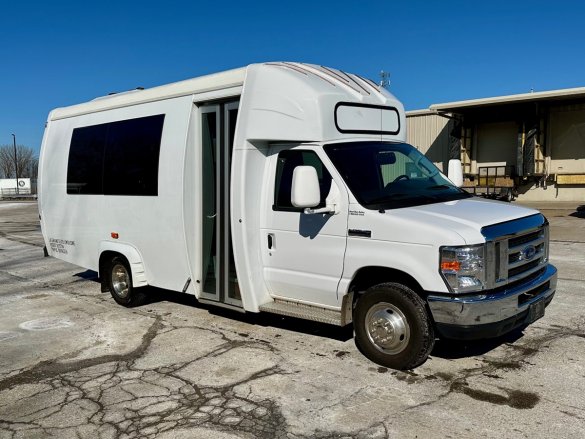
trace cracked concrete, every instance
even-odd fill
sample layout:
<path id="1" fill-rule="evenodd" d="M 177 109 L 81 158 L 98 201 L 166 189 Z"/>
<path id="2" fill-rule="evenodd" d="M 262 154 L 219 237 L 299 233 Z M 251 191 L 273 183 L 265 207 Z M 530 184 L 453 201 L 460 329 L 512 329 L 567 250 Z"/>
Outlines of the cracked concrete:
<path id="1" fill-rule="evenodd" d="M 526 330 L 498 340 L 475 343 L 447 343 L 439 340 L 428 362 L 412 372 L 396 372 L 367 361 L 357 350 L 347 330 L 275 316 L 242 315 L 201 306 L 180 293 L 151 290 L 152 302 L 139 308 L 123 309 L 101 291 L 93 273 L 42 255 L 33 204 L 4 211 L 0 206 L 0 438 L 289 438 L 484 437 L 493 438 L 552 437 L 581 438 L 585 436 L 585 320 L 583 273 L 585 243 L 552 242 L 551 254 L 560 271 L 559 291 L 544 317 Z M 563 226 L 568 221 L 585 221 L 578 217 L 563 218 Z"/>

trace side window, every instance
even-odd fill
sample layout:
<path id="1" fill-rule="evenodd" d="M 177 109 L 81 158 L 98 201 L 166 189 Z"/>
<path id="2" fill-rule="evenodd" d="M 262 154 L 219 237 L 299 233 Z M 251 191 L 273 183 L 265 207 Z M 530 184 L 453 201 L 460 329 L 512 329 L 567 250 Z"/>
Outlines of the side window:
<path id="1" fill-rule="evenodd" d="M 312 166 L 316 169 L 319 180 L 321 199 L 318 207 L 324 207 L 326 198 L 330 191 L 332 178 L 331 176 L 315 152 L 306 150 L 286 150 L 279 153 L 277 161 L 273 210 L 294 211 L 302 211 L 291 205 L 291 194 L 292 180 L 294 169 L 298 166 Z"/>
<path id="2" fill-rule="evenodd" d="M 160 148 L 165 114 L 157 115 L 77 128 L 73 130 L 69 153 L 67 173 L 67 194 L 135 195 L 158 195 L 158 172 Z"/>
<path id="3" fill-rule="evenodd" d="M 104 157 L 104 195 L 158 195 L 158 179 L 159 157 L 164 115 L 157 115 L 148 117 L 134 119 L 110 123 L 108 132 L 107 145 Z"/>
<path id="4" fill-rule="evenodd" d="M 103 194 L 102 179 L 104 146 L 106 141 L 107 129 L 107 124 L 103 124 L 73 129 L 72 138 L 70 147 L 67 174 L 67 194 Z"/>

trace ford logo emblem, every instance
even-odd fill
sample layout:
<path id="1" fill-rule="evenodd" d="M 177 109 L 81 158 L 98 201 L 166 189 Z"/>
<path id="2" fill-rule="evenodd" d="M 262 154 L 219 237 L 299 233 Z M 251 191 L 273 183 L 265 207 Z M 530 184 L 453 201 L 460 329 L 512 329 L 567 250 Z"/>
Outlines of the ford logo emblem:
<path id="1" fill-rule="evenodd" d="M 536 248 L 532 245 L 528 245 L 530 246 L 525 247 L 521 252 L 523 259 L 528 260 L 530 260 L 535 256 L 536 252 Z"/>

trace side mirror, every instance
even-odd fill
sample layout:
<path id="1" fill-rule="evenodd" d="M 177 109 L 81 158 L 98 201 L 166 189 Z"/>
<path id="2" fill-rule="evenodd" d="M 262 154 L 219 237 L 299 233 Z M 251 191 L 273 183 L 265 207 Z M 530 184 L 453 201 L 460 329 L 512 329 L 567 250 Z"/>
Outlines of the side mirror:
<path id="1" fill-rule="evenodd" d="M 311 208 L 316 207 L 319 203 L 321 198 L 320 193 L 319 182 L 316 170 L 313 166 L 297 166 L 293 172 L 291 195 L 291 203 L 294 207 L 301 208 Z"/>
<path id="2" fill-rule="evenodd" d="M 461 160 L 455 159 L 450 159 L 448 166 L 448 178 L 455 186 L 459 187 L 463 187 L 463 174 L 462 169 Z"/>

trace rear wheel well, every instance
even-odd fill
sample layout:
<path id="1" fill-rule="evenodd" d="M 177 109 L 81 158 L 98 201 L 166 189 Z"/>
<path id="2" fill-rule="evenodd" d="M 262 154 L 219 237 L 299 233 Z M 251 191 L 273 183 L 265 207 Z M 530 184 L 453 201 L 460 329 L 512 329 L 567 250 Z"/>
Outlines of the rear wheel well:
<path id="1" fill-rule="evenodd" d="M 98 265 L 99 269 L 98 275 L 101 283 L 101 291 L 105 292 L 109 291 L 108 287 L 108 283 L 106 278 L 103 274 L 107 271 L 107 267 L 114 257 L 119 257 L 123 258 L 128 262 L 127 258 L 123 254 L 116 252 L 107 250 L 101 253 L 100 256 Z"/>
<path id="2" fill-rule="evenodd" d="M 133 283 L 131 267 L 128 259 L 125 255 L 115 251 L 108 250 L 103 252 L 100 256 L 99 263 L 101 286 L 103 292 L 109 291 L 116 302 L 121 305 L 127 307 L 132 307 L 142 305 L 148 299 L 143 288 L 135 288 Z"/>

